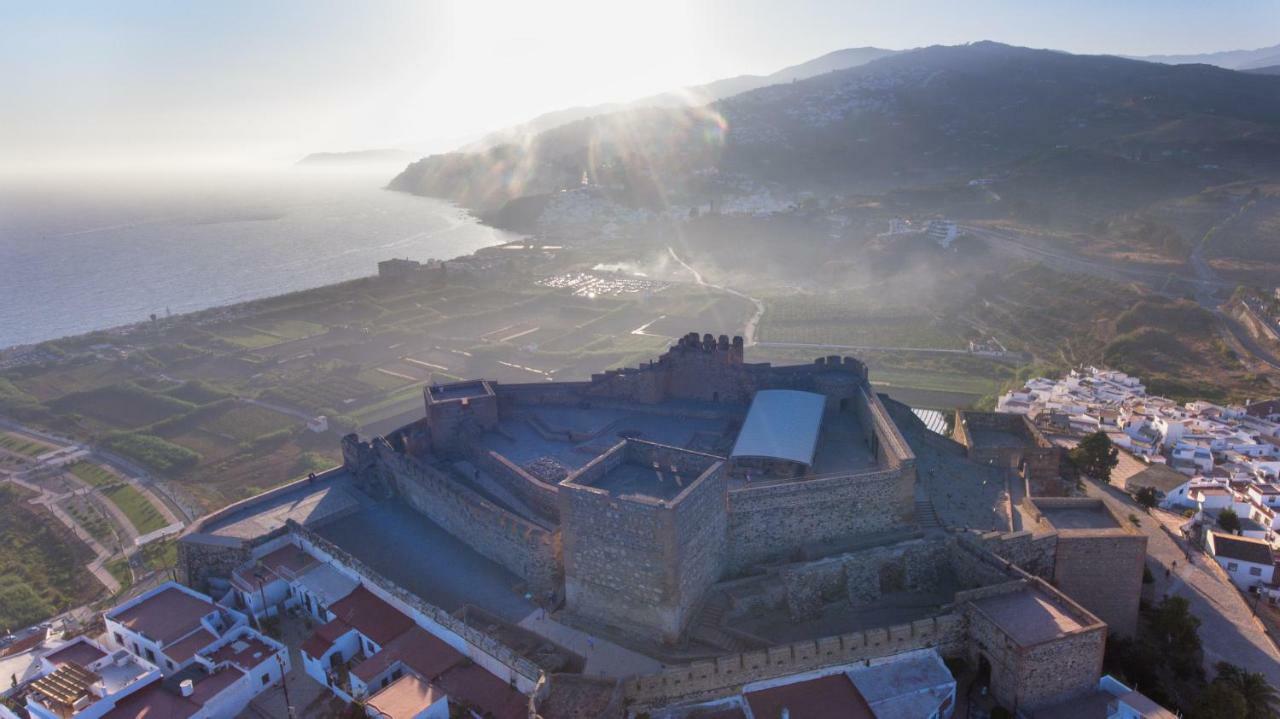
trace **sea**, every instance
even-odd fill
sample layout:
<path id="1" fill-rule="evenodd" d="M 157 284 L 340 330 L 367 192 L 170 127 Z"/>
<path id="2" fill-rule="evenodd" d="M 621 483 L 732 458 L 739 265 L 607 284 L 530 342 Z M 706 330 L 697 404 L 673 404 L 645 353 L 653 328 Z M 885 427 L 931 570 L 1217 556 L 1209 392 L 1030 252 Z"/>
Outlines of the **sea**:
<path id="1" fill-rule="evenodd" d="M 467 212 L 447 202 L 383 189 L 391 173 L 290 171 L 204 175 L 141 175 L 0 179 L 0 347 L 32 343 L 142 321 L 151 316 L 183 313 L 306 289 L 376 274 L 376 262 L 395 257 L 419 260 L 455 258 L 481 248 L 517 240 L 520 236 L 481 225 Z"/>

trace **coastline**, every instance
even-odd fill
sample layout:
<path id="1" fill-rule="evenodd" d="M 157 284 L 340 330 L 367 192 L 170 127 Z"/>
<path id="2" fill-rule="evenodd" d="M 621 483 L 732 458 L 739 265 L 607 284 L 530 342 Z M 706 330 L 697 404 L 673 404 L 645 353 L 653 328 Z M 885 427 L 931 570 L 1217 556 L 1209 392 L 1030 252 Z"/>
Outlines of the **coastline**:
<path id="1" fill-rule="evenodd" d="M 199 293 L 184 292 L 181 286 L 163 288 L 164 295 L 147 297 L 142 302 L 132 297 L 117 303 L 114 307 L 100 308 L 95 312 L 81 312 L 78 316 L 90 318 L 97 313 L 102 322 L 87 321 L 79 328 L 67 327 L 68 331 L 32 340 L 28 337 L 41 335 L 39 314 L 24 316 L 23 304 L 20 293 L 12 306 L 19 314 L 14 316 L 12 343 L 0 342 L 0 367 L 6 366 L 13 356 L 35 351 L 43 345 L 99 334 L 110 336 L 127 336 L 152 323 L 147 316 L 154 312 L 162 322 L 201 322 L 211 315 L 234 319 L 238 308 L 299 293 L 337 286 L 376 275 L 376 262 L 395 257 L 416 257 L 421 260 L 439 259 L 450 263 L 474 257 L 478 251 L 527 239 L 527 235 L 488 223 L 473 210 L 462 206 L 449 198 L 426 196 L 372 184 L 363 188 L 377 193 L 428 200 L 448 208 L 448 212 L 439 212 L 440 226 L 434 228 L 429 221 L 422 233 L 413 232 L 414 215 L 410 214 L 395 227 L 383 227 L 373 223 L 367 230 L 370 234 L 363 237 L 348 228 L 356 221 L 344 216 L 334 217 L 333 228 L 323 250 L 323 264 L 314 261 L 312 266 L 299 268 L 292 278 L 305 278 L 309 267 L 317 275 L 315 284 L 294 285 L 275 283 L 273 279 L 280 271 L 260 273 L 259 279 L 222 291 L 224 298 L 219 298 L 216 291 L 209 293 L 208 303 L 199 302 Z M 297 244 L 311 242 L 314 231 L 311 226 L 302 231 L 295 228 L 281 228 L 278 244 L 289 249 L 266 248 L 268 266 L 281 266 L 281 252 L 293 252 L 283 261 L 290 265 L 302 265 L 311 258 L 306 251 L 298 252 Z M 73 287 L 77 277 L 74 273 L 67 277 L 44 280 L 44 287 L 37 284 L 24 290 L 32 297 L 55 293 L 66 296 L 59 287 Z M 256 252 L 259 240 L 253 237 L 244 238 L 238 228 L 221 230 L 215 242 L 221 243 L 224 236 L 228 242 L 238 241 L 252 253 Z M 89 307 L 103 291 L 111 292 L 109 281 L 100 288 L 89 282 L 76 292 L 86 296 L 74 298 L 79 306 Z M 357 255 L 359 259 L 352 258 L 351 264 L 368 265 L 358 269 L 358 275 L 335 278 L 335 264 L 341 265 L 343 254 Z M 10 246 L 20 253 L 26 247 L 38 247 L 37 235 L 23 236 L 20 229 Z M 114 280 L 148 285 L 152 283 L 145 272 L 141 271 L 133 277 Z M 46 311 L 61 312 L 63 317 L 75 316 L 75 306 L 46 307 Z M 220 223 L 216 222 L 190 220 L 185 222 L 186 226 L 212 226 Z M 390 215 L 395 208 L 374 207 L 369 210 L 374 214 Z M 358 241 L 350 242 L 351 250 L 341 250 L 342 238 L 359 237 Z M 445 257 L 429 258 L 433 249 L 432 244 L 437 244 Z M 219 275 L 206 278 L 213 288 L 223 281 Z M 414 251 L 406 245 L 425 242 L 425 251 Z M 182 304 L 184 300 L 188 303 L 168 314 L 169 304 Z M 132 314 L 136 319 L 120 323 L 121 314 Z M 327 218 L 307 218 L 314 227 Z M 480 232 L 466 232 L 464 225 L 471 225 Z M 57 323 L 47 323 L 46 329 L 57 329 Z M 242 298 L 225 298 L 227 294 L 240 294 Z M 149 238 L 139 238 L 138 243 L 150 242 Z M 115 227 L 103 227 L 108 231 L 120 231 Z M 253 265 L 240 262 L 239 268 Z M 91 263 L 93 258 L 85 258 L 84 263 Z M 470 247 L 456 247 L 459 243 Z M 321 205 L 320 211 L 329 209 Z M 333 248 L 337 239 L 338 249 Z M 198 244 L 210 244 L 207 240 Z M 102 231 L 91 227 L 93 232 Z"/>

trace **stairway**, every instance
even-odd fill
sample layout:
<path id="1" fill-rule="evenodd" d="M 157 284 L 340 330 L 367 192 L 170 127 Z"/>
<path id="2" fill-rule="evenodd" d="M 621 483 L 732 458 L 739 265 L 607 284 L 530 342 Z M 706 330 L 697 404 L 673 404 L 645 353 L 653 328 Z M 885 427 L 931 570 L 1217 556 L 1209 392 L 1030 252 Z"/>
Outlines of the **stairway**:
<path id="1" fill-rule="evenodd" d="M 723 617 L 729 607 L 729 597 L 723 592 L 711 592 L 692 623 L 690 636 L 694 639 L 727 652 L 741 652 L 751 648 L 743 641 L 723 631 L 722 626 Z"/>
<path id="2" fill-rule="evenodd" d="M 916 499 L 915 504 L 915 513 L 918 524 L 924 531 L 939 529 L 943 528 L 937 516 L 931 499 L 926 497 Z"/>

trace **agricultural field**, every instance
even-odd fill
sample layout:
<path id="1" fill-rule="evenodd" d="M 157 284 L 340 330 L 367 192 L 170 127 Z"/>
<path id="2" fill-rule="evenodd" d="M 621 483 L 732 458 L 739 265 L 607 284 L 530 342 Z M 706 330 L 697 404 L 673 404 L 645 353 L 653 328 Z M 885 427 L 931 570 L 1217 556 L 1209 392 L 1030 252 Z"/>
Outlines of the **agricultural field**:
<path id="1" fill-rule="evenodd" d="M 119 538 L 109 517 L 88 497 L 78 496 L 66 500 L 61 507 L 83 528 L 96 540 L 110 551 L 118 546 Z"/>
<path id="2" fill-rule="evenodd" d="M 23 627 L 94 599 L 101 593 L 101 586 L 83 566 L 92 559 L 91 551 L 45 509 L 29 504 L 30 493 L 8 484 L 0 486 L 0 630 Z"/>
<path id="3" fill-rule="evenodd" d="M 104 427 L 132 429 L 151 424 L 189 411 L 195 408 L 194 404 L 145 389 L 133 383 L 122 383 L 69 394 L 58 399 L 49 406 L 55 410 L 91 418 Z"/>
<path id="4" fill-rule="evenodd" d="M 0 448 L 29 457 L 34 457 L 53 449 L 52 446 L 12 433 L 0 432 Z"/>
<path id="5" fill-rule="evenodd" d="M 103 489 L 101 494 L 121 509 L 141 536 L 166 527 L 168 523 L 160 512 L 144 494 L 131 485 L 127 484 L 120 484 Z"/>

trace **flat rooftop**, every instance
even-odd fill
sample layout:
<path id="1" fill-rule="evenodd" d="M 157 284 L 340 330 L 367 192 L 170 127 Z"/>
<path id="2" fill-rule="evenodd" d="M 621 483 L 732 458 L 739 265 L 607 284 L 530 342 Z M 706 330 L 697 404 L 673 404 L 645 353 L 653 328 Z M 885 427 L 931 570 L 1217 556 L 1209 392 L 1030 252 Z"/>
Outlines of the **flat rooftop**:
<path id="1" fill-rule="evenodd" d="M 1076 618 L 1064 611 L 1041 592 L 1033 589 L 1025 589 L 990 597 L 973 602 L 974 606 L 986 616 L 1019 645 L 1028 646 L 1063 637 L 1079 631 L 1085 627 Z"/>
<path id="2" fill-rule="evenodd" d="M 157 641 L 167 644 L 182 638 L 201 626 L 202 617 L 218 610 L 216 606 L 207 600 L 194 596 L 174 586 L 169 586 L 139 602 L 126 608 L 110 612 L 106 615 L 129 629 Z"/>
<path id="3" fill-rule="evenodd" d="M 824 418 L 813 465 L 811 469 L 812 473 L 818 475 L 845 474 L 866 471 L 878 466 L 876 456 L 867 445 L 863 427 L 854 409 L 846 409 L 828 413 Z"/>
<path id="4" fill-rule="evenodd" d="M 313 527 L 359 508 L 359 500 L 349 485 L 351 478 L 346 472 L 338 472 L 331 476 L 313 483 L 302 481 L 288 491 L 261 502 L 249 502 L 245 506 L 209 522 L 200 528 L 200 533 L 236 539 L 253 539 L 281 528 L 291 519 L 305 526 Z"/>
<path id="5" fill-rule="evenodd" d="M 1095 504 L 1081 503 L 1081 506 L 1071 507 L 1042 507 L 1036 505 L 1045 520 L 1057 529 L 1118 529 L 1123 527 L 1115 518 L 1099 501 Z"/>
<path id="6" fill-rule="evenodd" d="M 672 499 L 695 481 L 700 475 L 678 474 L 661 467 L 646 466 L 632 461 L 625 461 L 594 482 L 591 486 L 607 491 L 613 496 L 638 495 L 656 498 L 664 501 Z"/>
<path id="7" fill-rule="evenodd" d="M 483 381 L 472 381 L 443 385 L 432 385 L 428 389 L 431 399 L 435 401 L 446 401 L 466 399 L 488 396 L 492 393 Z"/>

